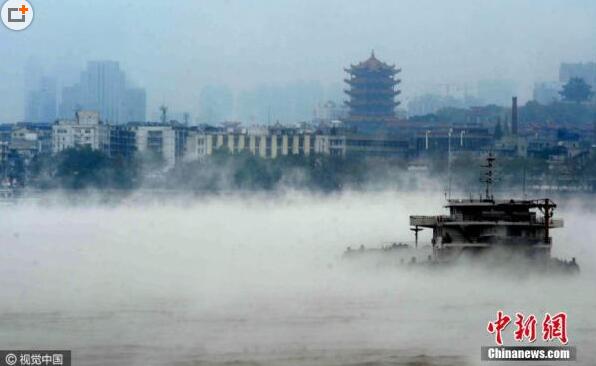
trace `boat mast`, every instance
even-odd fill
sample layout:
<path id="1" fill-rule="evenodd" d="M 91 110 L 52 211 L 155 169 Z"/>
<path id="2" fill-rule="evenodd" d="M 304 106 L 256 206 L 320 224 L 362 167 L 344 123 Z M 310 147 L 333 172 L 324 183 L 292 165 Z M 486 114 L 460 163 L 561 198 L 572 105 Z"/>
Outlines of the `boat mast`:
<path id="1" fill-rule="evenodd" d="M 485 185 L 485 200 L 493 200 L 493 197 L 491 189 L 494 181 L 494 171 L 493 173 L 494 164 L 493 164 L 496 159 L 491 151 L 488 155 L 486 159 L 486 165 L 481 166 L 486 169 L 484 176 L 481 180 Z"/>
<path id="2" fill-rule="evenodd" d="M 424 229 L 421 228 L 417 225 L 416 224 L 414 228 L 411 228 L 409 229 L 415 233 L 415 248 L 418 248 L 418 233 Z"/>
<path id="3" fill-rule="evenodd" d="M 551 204 L 549 199 L 547 198 L 546 197 L 544 204 L 544 229 L 545 235 L 544 240 L 545 244 L 550 244 L 549 230 L 550 226 L 550 219 L 552 218 L 554 209 L 554 205 Z"/>
<path id="4" fill-rule="evenodd" d="M 554 209 L 556 208 L 556 204 L 550 199 L 546 198 L 546 199 L 538 201 L 537 208 L 542 212 L 544 216 L 543 220 L 544 228 L 544 244 L 551 244 L 550 237 L 550 228 L 551 220 L 554 215 Z"/>

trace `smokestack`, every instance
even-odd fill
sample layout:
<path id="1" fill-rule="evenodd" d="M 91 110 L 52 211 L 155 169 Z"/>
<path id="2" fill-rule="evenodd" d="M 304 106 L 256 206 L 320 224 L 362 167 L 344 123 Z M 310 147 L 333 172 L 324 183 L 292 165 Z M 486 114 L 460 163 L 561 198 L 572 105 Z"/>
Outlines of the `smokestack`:
<path id="1" fill-rule="evenodd" d="M 511 126 L 511 134 L 515 136 L 519 135 L 518 134 L 518 114 L 517 101 L 517 97 L 513 97 L 512 100 L 512 105 Z"/>

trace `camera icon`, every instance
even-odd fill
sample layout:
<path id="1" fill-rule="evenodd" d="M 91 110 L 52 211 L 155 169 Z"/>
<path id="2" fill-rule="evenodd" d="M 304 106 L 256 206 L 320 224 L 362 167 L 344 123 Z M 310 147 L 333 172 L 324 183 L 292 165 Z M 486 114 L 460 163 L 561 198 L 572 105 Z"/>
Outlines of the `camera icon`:
<path id="1" fill-rule="evenodd" d="M 1 15 L 2 21 L 7 28 L 18 31 L 25 29 L 30 25 L 33 19 L 33 9 L 30 3 L 25 0 L 7 0 L 4 4 L 1 10 Z"/>

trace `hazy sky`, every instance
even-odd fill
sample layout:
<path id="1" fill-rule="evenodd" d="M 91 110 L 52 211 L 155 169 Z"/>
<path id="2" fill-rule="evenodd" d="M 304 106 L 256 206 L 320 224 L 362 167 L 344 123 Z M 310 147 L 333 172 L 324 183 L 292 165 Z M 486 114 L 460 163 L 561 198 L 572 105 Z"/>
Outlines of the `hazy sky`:
<path id="1" fill-rule="evenodd" d="M 207 84 L 226 84 L 235 92 L 253 88 L 260 84 L 281 84 L 298 81 L 320 81 L 324 86 L 340 83 L 344 77 L 343 67 L 366 58 L 374 47 L 379 58 L 402 67 L 403 99 L 427 91 L 436 90 L 446 83 L 474 86 L 478 79 L 516 79 L 519 85 L 522 100 L 530 95 L 532 83 L 537 80 L 556 80 L 559 62 L 596 61 L 596 0 L 545 0 L 539 1 L 505 0 L 411 1 L 283 0 L 141 1 L 104 0 L 100 1 L 60 0 L 30 0 L 36 12 L 34 22 L 26 31 L 16 32 L 0 27 L 0 67 L 2 71 L 0 86 L 0 122 L 11 122 L 23 119 L 24 65 L 32 58 L 44 65 L 46 74 L 57 75 L 59 84 L 71 85 L 89 59 L 110 59 L 119 61 L 132 82 L 147 89 L 149 117 L 163 101 L 173 110 L 188 110 L 196 114 L 200 89 Z"/>

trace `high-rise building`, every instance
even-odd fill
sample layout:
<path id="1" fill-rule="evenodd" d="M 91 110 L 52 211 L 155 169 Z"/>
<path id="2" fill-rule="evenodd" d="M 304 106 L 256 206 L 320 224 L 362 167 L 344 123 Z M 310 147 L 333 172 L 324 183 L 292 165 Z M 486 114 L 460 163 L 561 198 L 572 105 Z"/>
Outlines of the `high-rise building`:
<path id="1" fill-rule="evenodd" d="M 80 93 L 80 89 L 78 85 L 70 86 L 62 88 L 62 93 L 61 102 L 59 108 L 58 116 L 63 119 L 67 119 L 75 115 L 77 111 L 82 110 L 82 102 Z"/>
<path id="2" fill-rule="evenodd" d="M 350 99 L 344 103 L 349 107 L 349 116 L 345 121 L 358 123 L 365 122 L 387 122 L 395 119 L 395 108 L 400 103 L 394 99 L 401 92 L 396 88 L 401 81 L 395 77 L 402 69 L 396 69 L 395 65 L 389 65 L 381 61 L 376 58 L 373 51 L 369 59 L 345 69 L 350 77 L 344 81 L 349 85 L 350 89 L 345 91 Z"/>
<path id="3" fill-rule="evenodd" d="M 89 61 L 86 70 L 81 73 L 80 81 L 76 85 L 64 88 L 62 94 L 62 101 L 60 109 L 61 118 L 68 118 L 81 109 L 98 111 L 105 122 L 116 124 L 132 121 L 145 121 L 146 98 L 144 89 L 128 87 L 125 73 L 120 69 L 118 61 Z"/>
<path id="4" fill-rule="evenodd" d="M 52 123 L 56 118 L 56 108 L 57 104 L 56 97 L 56 84 L 55 80 L 47 77 L 41 77 L 36 85 L 27 91 L 25 97 L 25 109 L 24 113 L 25 121 L 30 122 L 43 122 Z"/>
<path id="5" fill-rule="evenodd" d="M 120 121 L 133 122 L 138 122 L 145 121 L 146 99 L 146 94 L 144 89 L 140 88 L 126 88 L 123 100 L 124 102 L 122 106 L 123 117 L 124 119 Z"/>

